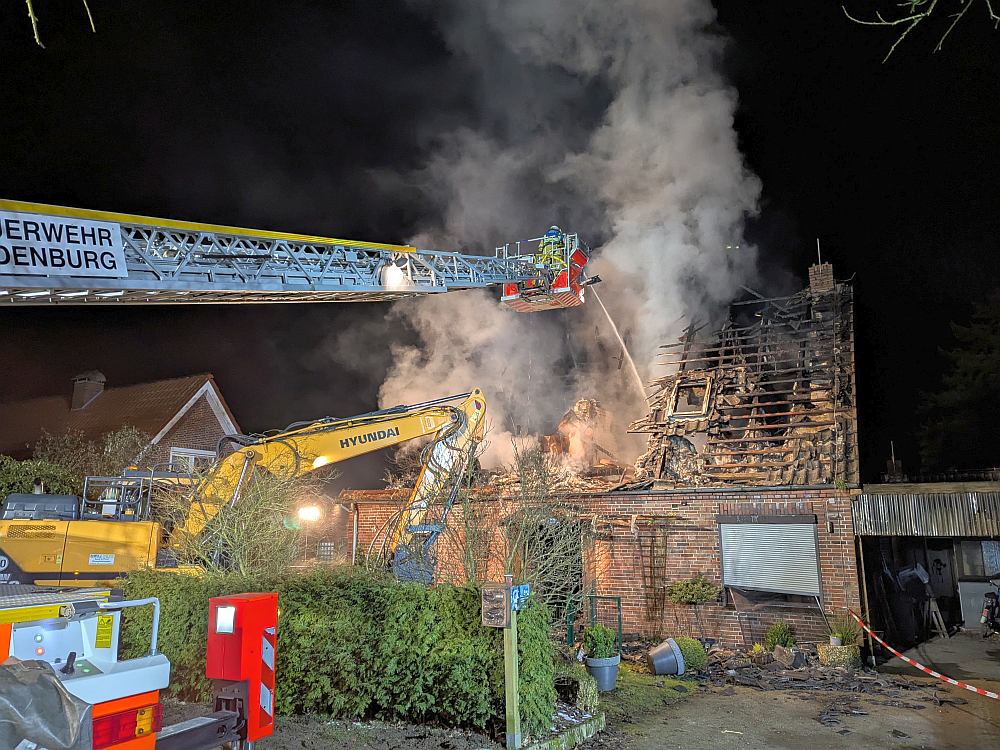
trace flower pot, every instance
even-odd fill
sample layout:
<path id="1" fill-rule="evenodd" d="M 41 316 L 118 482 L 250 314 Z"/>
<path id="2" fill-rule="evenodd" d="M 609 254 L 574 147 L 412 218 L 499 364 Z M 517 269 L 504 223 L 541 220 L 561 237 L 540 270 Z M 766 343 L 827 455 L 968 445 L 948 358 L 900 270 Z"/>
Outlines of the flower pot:
<path id="1" fill-rule="evenodd" d="M 842 638 L 839 636 L 830 635 L 829 640 L 831 646 L 837 647 L 842 646 Z"/>
<path id="2" fill-rule="evenodd" d="M 586 662 L 587 670 L 594 678 L 597 683 L 598 690 L 602 692 L 612 691 L 615 688 L 618 674 L 620 659 L 620 654 L 615 656 L 606 658 L 593 658 L 587 657 Z"/>
<path id="3" fill-rule="evenodd" d="M 860 646 L 856 644 L 855 645 L 837 646 L 822 644 L 817 644 L 817 650 L 820 664 L 824 666 L 835 667 L 844 667 L 850 669 L 857 669 L 861 668 L 862 664 L 860 656 Z"/>
<path id="4" fill-rule="evenodd" d="M 650 651 L 647 658 L 650 670 L 654 675 L 683 675 L 685 670 L 685 664 L 683 655 L 673 638 L 666 640 Z"/>

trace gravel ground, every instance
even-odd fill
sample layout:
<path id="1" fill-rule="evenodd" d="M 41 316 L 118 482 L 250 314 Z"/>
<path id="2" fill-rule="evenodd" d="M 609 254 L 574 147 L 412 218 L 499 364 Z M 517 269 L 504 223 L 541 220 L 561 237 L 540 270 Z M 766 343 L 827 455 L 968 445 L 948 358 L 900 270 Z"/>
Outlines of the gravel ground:
<path id="1" fill-rule="evenodd" d="M 657 710 L 612 724 L 609 731 L 587 744 L 588 748 L 618 748 L 622 750 L 655 750 L 674 748 L 692 750 L 761 748 L 826 750 L 870 748 L 941 748 L 947 750 L 982 750 L 1000 744 L 1000 703 L 946 685 L 938 694 L 969 701 L 959 706 L 930 703 L 920 709 L 885 706 L 874 702 L 879 698 L 851 693 L 797 693 L 789 691 L 761 691 L 750 688 L 733 687 L 696 690 L 690 700 L 670 703 Z"/>

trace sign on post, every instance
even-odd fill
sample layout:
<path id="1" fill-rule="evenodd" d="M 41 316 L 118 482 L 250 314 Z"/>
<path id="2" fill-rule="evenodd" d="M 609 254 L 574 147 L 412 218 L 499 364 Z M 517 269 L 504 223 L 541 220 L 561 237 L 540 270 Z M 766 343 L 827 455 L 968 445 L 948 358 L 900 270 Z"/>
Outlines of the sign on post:
<path id="1" fill-rule="evenodd" d="M 521 748 L 523 740 L 520 725 L 518 648 L 517 639 L 517 614 L 530 594 L 530 588 L 528 584 L 512 586 L 512 575 L 506 575 L 504 583 L 483 584 L 481 597 L 482 605 L 482 622 L 484 626 L 504 629 L 505 702 L 506 706 L 506 746 L 515 750 Z"/>
<path id="2" fill-rule="evenodd" d="M 0 211 L 0 275 L 74 276 L 123 278 L 128 276 L 120 226 L 116 223 L 69 217 L 59 217 L 36 214 Z"/>
<path id="3" fill-rule="evenodd" d="M 482 612 L 482 624 L 487 627 L 500 628 L 508 628 L 510 624 L 511 602 L 511 588 L 505 584 L 484 584 L 481 592 Z"/>
<path id="4" fill-rule="evenodd" d="M 530 584 L 522 584 L 511 588 L 511 609 L 516 612 L 521 610 L 530 594 Z"/>

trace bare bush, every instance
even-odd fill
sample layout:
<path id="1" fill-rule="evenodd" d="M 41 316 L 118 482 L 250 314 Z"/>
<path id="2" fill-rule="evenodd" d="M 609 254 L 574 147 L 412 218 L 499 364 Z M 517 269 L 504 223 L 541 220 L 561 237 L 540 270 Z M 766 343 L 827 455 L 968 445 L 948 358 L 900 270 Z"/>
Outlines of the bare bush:
<path id="1" fill-rule="evenodd" d="M 119 476 L 126 467 L 141 463 L 151 441 L 150 435 L 132 426 L 125 426 L 101 436 L 100 440 L 89 440 L 81 430 L 69 429 L 56 435 L 43 430 L 33 452 L 33 458 L 59 466 L 74 476 L 78 482 L 76 492 L 81 492 L 83 479 L 87 476 Z"/>
<path id="2" fill-rule="evenodd" d="M 159 488 L 153 499 L 154 517 L 159 520 L 170 537 L 171 547 L 179 563 L 197 566 L 210 571 L 230 571 L 242 574 L 255 574 L 281 571 L 303 558 L 303 547 L 308 523 L 298 520 L 297 510 L 304 505 L 318 505 L 322 511 L 328 504 L 323 487 L 325 481 L 308 478 L 275 476 L 264 471 L 257 471 L 244 486 L 236 502 L 225 503 L 200 533 L 189 533 L 183 528 L 191 509 L 210 499 L 199 497 L 198 492 L 210 483 L 210 476 L 196 477 L 195 488 Z"/>
<path id="3" fill-rule="evenodd" d="M 440 571 L 452 571 L 463 580 L 480 582 L 500 580 L 503 574 L 512 574 L 516 580 L 530 583 L 534 594 L 545 600 L 553 614 L 558 616 L 569 598 L 578 594 L 582 586 L 582 552 L 585 527 L 579 518 L 578 510 L 555 494 L 554 476 L 549 457 L 537 449 L 523 450 L 514 447 L 514 462 L 507 469 L 508 474 L 516 476 L 516 482 L 505 483 L 505 490 L 474 485 L 475 472 L 468 471 L 436 550 Z"/>

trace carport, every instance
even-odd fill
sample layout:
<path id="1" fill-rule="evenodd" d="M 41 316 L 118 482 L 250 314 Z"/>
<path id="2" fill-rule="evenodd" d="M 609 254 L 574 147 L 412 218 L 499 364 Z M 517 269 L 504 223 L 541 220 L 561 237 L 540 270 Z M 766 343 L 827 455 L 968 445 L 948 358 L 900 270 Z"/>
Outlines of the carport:
<path id="1" fill-rule="evenodd" d="M 961 630 L 978 633 L 983 594 L 990 589 L 987 578 L 1000 572 L 1000 481 L 868 485 L 851 505 L 862 580 L 863 602 L 875 629 L 884 633 L 887 641 L 902 650 L 916 646 L 936 636 L 946 639 L 939 631 L 942 622 L 949 636 Z M 936 620 L 935 609 L 940 612 L 940 620 Z"/>

